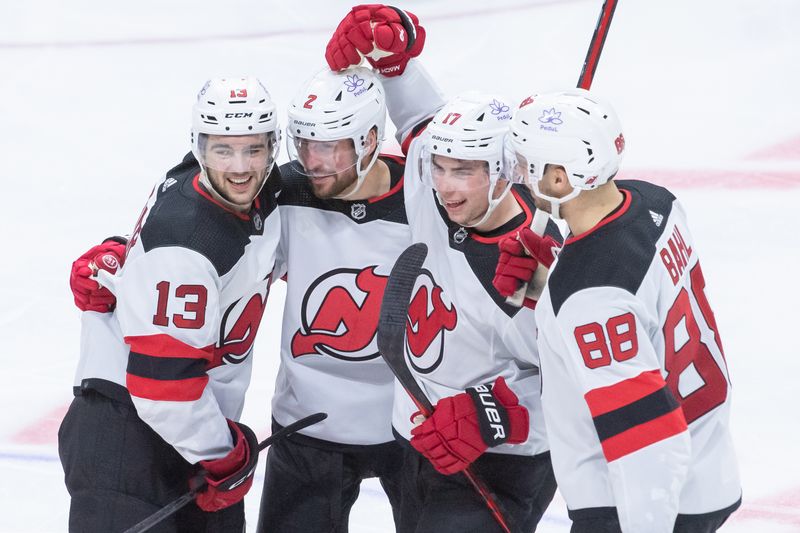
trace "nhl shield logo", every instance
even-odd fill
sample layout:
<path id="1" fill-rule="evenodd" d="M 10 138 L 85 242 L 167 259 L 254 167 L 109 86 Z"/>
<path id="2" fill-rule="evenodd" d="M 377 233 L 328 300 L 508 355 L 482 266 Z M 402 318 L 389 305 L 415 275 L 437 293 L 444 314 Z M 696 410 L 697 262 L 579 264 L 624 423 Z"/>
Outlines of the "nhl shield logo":
<path id="1" fill-rule="evenodd" d="M 453 239 L 456 244 L 462 244 L 466 239 L 468 235 L 467 231 L 464 227 L 460 227 L 453 235 Z"/>
<path id="2" fill-rule="evenodd" d="M 262 230 L 263 222 L 259 213 L 255 213 L 253 217 L 253 223 L 256 230 L 258 231 Z"/>
<path id="3" fill-rule="evenodd" d="M 366 205 L 362 203 L 358 203 L 351 206 L 351 217 L 355 220 L 362 220 L 366 215 Z"/>

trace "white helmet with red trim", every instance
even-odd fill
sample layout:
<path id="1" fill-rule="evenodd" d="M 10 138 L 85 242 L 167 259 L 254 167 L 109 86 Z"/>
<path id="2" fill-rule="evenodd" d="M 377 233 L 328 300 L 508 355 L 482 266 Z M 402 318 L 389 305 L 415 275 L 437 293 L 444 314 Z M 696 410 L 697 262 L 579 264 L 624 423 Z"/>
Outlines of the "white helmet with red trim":
<path id="1" fill-rule="evenodd" d="M 206 186 L 217 192 L 207 175 L 208 165 L 226 166 L 226 159 L 217 157 L 212 162 L 205 152 L 205 145 L 208 135 L 229 136 L 265 135 L 266 155 L 247 158 L 247 154 L 241 155 L 234 162 L 232 157 L 230 164 L 241 167 L 257 165 L 261 181 L 259 192 L 271 170 L 278 155 L 280 143 L 280 130 L 277 120 L 276 106 L 262 83 L 256 77 L 237 77 L 233 78 L 216 78 L 208 80 L 199 92 L 192 111 L 192 126 L 191 133 L 192 151 L 202 168 L 201 179 Z M 218 168 L 223 171 L 228 169 Z"/>
<path id="2" fill-rule="evenodd" d="M 536 195 L 551 202 L 553 217 L 559 218 L 558 206 L 578 195 L 581 190 L 592 190 L 607 182 L 617 174 L 625 147 L 625 140 L 615 111 L 608 103 L 582 88 L 531 96 L 524 100 L 515 114 L 511 127 L 510 144 L 511 155 L 517 159 L 518 179 L 529 183 Z M 574 191 L 561 199 L 541 194 L 538 186 L 547 164 L 563 166 Z"/>
<path id="3" fill-rule="evenodd" d="M 356 187 L 343 198 L 351 196 L 357 192 L 369 171 L 376 162 L 384 136 L 386 116 L 386 99 L 383 85 L 373 71 L 363 67 L 353 67 L 337 72 L 325 68 L 306 82 L 295 96 L 288 109 L 287 148 L 291 158 L 300 161 L 299 145 L 306 141 L 321 143 L 346 139 L 352 140 L 355 153 L 354 161 L 348 163 L 348 167 L 336 170 L 342 171 L 355 166 L 357 177 Z M 369 144 L 369 131 L 376 129 L 376 144 Z M 370 157 L 368 164 L 362 168 L 364 157 Z"/>
<path id="4" fill-rule="evenodd" d="M 485 221 L 510 190 L 511 182 L 506 168 L 504 146 L 512 116 L 507 100 L 497 95 L 480 93 L 472 91 L 457 96 L 449 102 L 438 112 L 427 126 L 422 151 L 422 179 L 428 185 L 437 189 L 437 181 L 434 176 L 434 163 L 433 156 L 442 156 L 462 160 L 484 161 L 488 164 L 488 207 L 482 218 L 471 226 L 477 226 Z M 437 199 L 442 203 L 441 193 L 437 190 Z M 478 184 L 468 185 L 465 180 L 465 187 L 473 187 Z M 487 182 L 482 182 L 479 186 L 486 187 Z"/>

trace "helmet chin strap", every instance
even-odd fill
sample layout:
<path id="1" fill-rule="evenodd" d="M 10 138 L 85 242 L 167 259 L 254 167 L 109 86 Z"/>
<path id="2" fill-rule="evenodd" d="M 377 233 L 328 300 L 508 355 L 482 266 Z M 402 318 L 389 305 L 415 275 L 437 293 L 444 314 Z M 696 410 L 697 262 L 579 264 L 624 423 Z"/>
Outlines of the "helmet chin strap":
<path id="1" fill-rule="evenodd" d="M 489 193 L 489 203 L 486 211 L 479 221 L 473 224 L 463 226 L 471 228 L 479 226 L 488 220 L 491 215 L 496 208 L 500 203 L 508 194 L 511 189 L 511 185 L 512 184 L 508 183 L 505 189 L 499 197 L 492 199 L 491 195 L 493 191 L 491 187 Z"/>
<path id="2" fill-rule="evenodd" d="M 539 198 L 549 202 L 551 209 L 550 216 L 556 220 L 563 220 L 560 213 L 560 206 L 570 200 L 578 196 L 581 191 L 582 190 L 574 186 L 572 191 L 566 195 L 560 198 L 542 194 L 538 186 L 538 180 L 533 182 L 533 192 Z"/>
<path id="3" fill-rule="evenodd" d="M 373 155 L 369 163 L 365 169 L 361 169 L 361 163 L 363 159 L 363 154 L 359 155 L 356 162 L 356 166 L 357 178 L 355 186 L 349 193 L 343 195 L 335 196 L 336 199 L 340 199 L 347 200 L 357 193 L 363 184 L 367 175 L 377 161 L 378 155 L 377 146 L 373 153 Z"/>

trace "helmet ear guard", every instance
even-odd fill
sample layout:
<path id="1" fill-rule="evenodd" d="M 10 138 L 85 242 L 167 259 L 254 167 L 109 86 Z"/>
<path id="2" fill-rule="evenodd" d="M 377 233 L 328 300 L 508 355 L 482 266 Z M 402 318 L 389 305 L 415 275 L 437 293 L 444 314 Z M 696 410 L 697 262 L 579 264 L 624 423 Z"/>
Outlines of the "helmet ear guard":
<path id="1" fill-rule="evenodd" d="M 297 139 L 314 142 L 340 141 L 346 139 L 352 140 L 355 153 L 356 187 L 342 198 L 350 197 L 359 190 L 366 176 L 377 160 L 384 137 L 386 114 L 386 99 L 382 83 L 372 70 L 362 67 L 354 67 L 338 72 L 327 69 L 320 71 L 303 85 L 290 104 L 288 112 L 287 137 L 287 148 L 291 158 L 303 162 L 297 147 Z M 374 128 L 376 141 L 373 150 L 369 139 L 370 132 Z M 367 165 L 362 163 L 368 158 Z"/>
<path id="2" fill-rule="evenodd" d="M 516 113 L 512 122 L 508 150 L 512 150 L 518 161 L 524 161 L 524 165 L 517 165 L 518 171 L 524 175 L 537 196 L 550 201 L 554 218 L 560 218 L 558 206 L 575 197 L 583 190 L 592 190 L 606 183 L 616 175 L 625 149 L 625 140 L 615 111 L 608 103 L 583 89 L 570 90 L 531 96 L 525 99 Z M 573 191 L 563 198 L 556 198 L 542 194 L 539 188 L 539 182 L 542 178 L 547 164 L 558 165 L 564 168 Z"/>

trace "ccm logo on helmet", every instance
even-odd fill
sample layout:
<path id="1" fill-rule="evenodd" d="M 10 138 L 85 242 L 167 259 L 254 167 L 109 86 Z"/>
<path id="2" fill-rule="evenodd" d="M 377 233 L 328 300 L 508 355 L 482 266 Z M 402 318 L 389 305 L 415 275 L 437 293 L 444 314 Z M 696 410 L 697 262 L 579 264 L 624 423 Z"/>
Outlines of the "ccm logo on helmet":
<path id="1" fill-rule="evenodd" d="M 252 117 L 253 113 L 244 113 L 241 112 L 237 113 L 227 113 L 225 114 L 225 118 L 245 118 Z"/>

